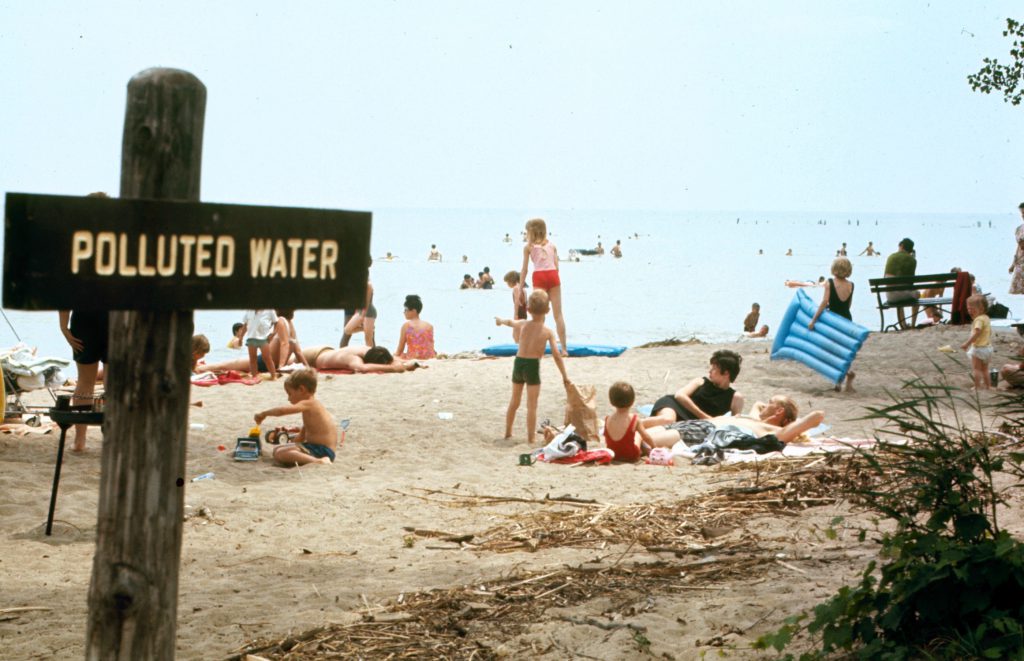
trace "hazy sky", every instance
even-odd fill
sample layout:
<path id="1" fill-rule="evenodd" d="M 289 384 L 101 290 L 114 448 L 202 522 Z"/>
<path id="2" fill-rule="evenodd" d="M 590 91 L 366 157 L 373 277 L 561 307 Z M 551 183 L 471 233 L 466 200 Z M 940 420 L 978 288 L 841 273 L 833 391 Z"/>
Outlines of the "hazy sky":
<path id="1" fill-rule="evenodd" d="M 101 189 L 117 194 L 126 84 L 135 73 L 159 65 L 193 72 L 208 88 L 202 192 L 206 201 L 365 209 L 404 207 L 450 208 L 864 211 L 1013 211 L 1024 197 L 1024 159 L 1020 158 L 1024 109 L 971 91 L 965 80 L 986 55 L 1006 60 L 1011 42 L 1001 35 L 1007 15 L 1022 19 L 1019 2 L 906 1 L 676 2 L 363 2 L 63 2 L 0 0 L 0 190 L 75 195 Z"/>

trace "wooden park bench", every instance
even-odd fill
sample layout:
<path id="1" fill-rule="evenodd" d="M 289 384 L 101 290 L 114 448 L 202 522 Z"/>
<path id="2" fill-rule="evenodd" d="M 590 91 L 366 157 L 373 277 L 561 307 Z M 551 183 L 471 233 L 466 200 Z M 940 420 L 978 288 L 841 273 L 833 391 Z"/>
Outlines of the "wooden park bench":
<path id="1" fill-rule="evenodd" d="M 953 300 L 953 287 L 958 275 L 955 271 L 936 274 L 887 277 L 869 279 L 870 290 L 877 296 L 882 332 L 899 328 L 898 321 L 887 325 L 885 321 L 885 310 L 917 305 L 922 307 L 931 306 L 950 314 Z M 905 300 L 897 302 L 889 302 L 884 295 L 889 292 L 923 291 L 943 288 L 943 295 L 938 297 L 921 297 L 916 302 L 912 300 Z"/>

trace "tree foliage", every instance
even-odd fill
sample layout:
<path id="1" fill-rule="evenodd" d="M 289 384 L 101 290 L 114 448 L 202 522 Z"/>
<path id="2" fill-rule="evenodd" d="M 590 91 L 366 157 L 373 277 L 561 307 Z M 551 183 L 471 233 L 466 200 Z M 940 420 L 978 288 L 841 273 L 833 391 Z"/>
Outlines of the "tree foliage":
<path id="1" fill-rule="evenodd" d="M 1002 65 L 996 58 L 983 58 L 984 65 L 977 73 L 968 76 L 968 82 L 973 90 L 988 94 L 994 91 L 1003 93 L 1005 101 L 1018 106 L 1024 97 L 1024 47 L 1024 23 L 1008 18 L 1007 29 L 1003 31 L 1003 36 L 1015 38 L 1010 51 L 1011 63 Z"/>

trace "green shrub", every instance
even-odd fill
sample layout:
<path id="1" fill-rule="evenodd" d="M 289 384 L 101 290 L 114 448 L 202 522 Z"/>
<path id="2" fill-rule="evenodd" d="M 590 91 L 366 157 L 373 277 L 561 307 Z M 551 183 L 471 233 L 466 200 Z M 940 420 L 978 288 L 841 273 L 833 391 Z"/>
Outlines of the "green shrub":
<path id="1" fill-rule="evenodd" d="M 1017 487 L 1023 474 L 1020 431 L 1024 424 L 1024 395 L 1003 395 L 986 411 L 977 398 L 947 385 L 931 385 L 919 380 L 907 383 L 890 406 L 869 409 L 866 418 L 876 420 L 889 439 L 852 459 L 862 478 L 848 493 L 853 501 L 896 525 L 880 536 L 880 562 L 871 561 L 855 586 L 842 588 L 834 596 L 805 613 L 787 619 L 781 629 L 759 638 L 754 647 L 781 652 L 798 632 L 808 632 L 817 649 L 799 656 L 801 660 L 821 659 L 841 653 L 864 659 L 1024 659 L 1024 546 L 999 527 L 997 509 L 1007 492 L 996 487 L 996 477 L 1002 473 L 1012 478 L 1009 488 Z M 985 413 L 1004 423 L 1001 429 L 987 429 Z"/>

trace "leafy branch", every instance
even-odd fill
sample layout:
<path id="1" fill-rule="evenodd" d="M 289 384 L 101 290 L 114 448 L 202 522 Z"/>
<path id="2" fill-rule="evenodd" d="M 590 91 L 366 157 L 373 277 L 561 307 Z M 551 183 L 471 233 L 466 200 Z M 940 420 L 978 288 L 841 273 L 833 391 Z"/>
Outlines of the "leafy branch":
<path id="1" fill-rule="evenodd" d="M 984 66 L 975 74 L 969 75 L 967 79 L 972 90 L 988 94 L 994 91 L 1003 93 L 1005 101 L 1018 106 L 1024 97 L 1024 47 L 1024 23 L 1008 18 L 1007 29 L 1002 32 L 1004 37 L 1015 37 L 1010 52 L 1011 64 L 1002 64 L 995 58 L 983 58 Z"/>

